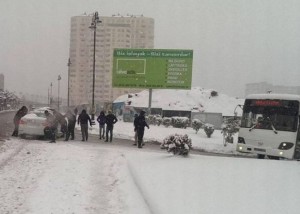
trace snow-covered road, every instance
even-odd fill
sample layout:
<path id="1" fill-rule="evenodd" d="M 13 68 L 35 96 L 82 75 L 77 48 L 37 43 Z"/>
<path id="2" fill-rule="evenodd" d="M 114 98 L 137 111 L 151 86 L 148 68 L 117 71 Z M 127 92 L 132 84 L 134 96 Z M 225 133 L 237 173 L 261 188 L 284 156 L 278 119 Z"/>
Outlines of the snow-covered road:
<path id="1" fill-rule="evenodd" d="M 122 152 L 110 149 L 91 143 L 84 144 L 77 142 L 51 144 L 40 141 L 19 140 L 14 140 L 2 149 L 0 162 L 1 170 L 0 178 L 1 182 L 0 195 L 0 213 L 64 213 L 124 213 L 124 211 L 129 209 L 130 202 L 124 200 L 129 199 L 119 187 L 121 182 L 124 187 L 124 183 L 130 181 L 125 158 Z M 141 200 L 140 204 L 144 202 Z"/>

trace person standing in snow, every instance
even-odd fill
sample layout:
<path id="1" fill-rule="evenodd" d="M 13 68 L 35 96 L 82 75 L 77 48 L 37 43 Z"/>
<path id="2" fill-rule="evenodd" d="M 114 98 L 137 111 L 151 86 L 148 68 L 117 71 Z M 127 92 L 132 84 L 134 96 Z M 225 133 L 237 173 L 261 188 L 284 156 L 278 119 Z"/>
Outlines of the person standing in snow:
<path id="1" fill-rule="evenodd" d="M 71 140 L 74 140 L 75 138 L 75 133 L 74 133 L 76 122 L 76 116 L 70 111 L 72 110 L 68 110 L 65 116 L 68 120 L 68 123 L 66 136 L 65 141 L 68 141 L 70 136 L 71 136 Z"/>
<path id="2" fill-rule="evenodd" d="M 51 114 L 50 114 L 48 110 L 45 110 L 44 113 L 46 117 L 46 120 L 47 126 L 44 131 L 46 136 L 47 134 L 50 139 L 50 143 L 56 143 L 56 135 L 58 123 L 59 122 L 55 116 Z"/>
<path id="3" fill-rule="evenodd" d="M 80 114 L 79 113 L 78 120 L 78 124 L 80 124 L 81 128 L 82 137 L 82 141 L 87 141 L 88 139 L 88 123 L 89 121 L 91 128 L 92 126 L 91 119 L 89 115 L 87 114 L 85 109 L 84 108 Z"/>
<path id="4" fill-rule="evenodd" d="M 132 144 L 136 146 L 138 142 L 138 136 L 137 131 L 135 125 L 134 126 L 134 133 L 135 131 L 134 136 L 134 141 L 135 142 Z M 135 120 L 138 116 L 138 114 L 134 114 L 134 122 Z"/>
<path id="5" fill-rule="evenodd" d="M 100 135 L 99 139 L 105 138 L 104 135 L 105 137 L 104 133 L 105 135 L 105 129 L 106 117 L 104 111 L 101 111 L 99 116 L 98 116 L 97 120 L 99 124 L 99 135 Z"/>
<path id="6" fill-rule="evenodd" d="M 135 118 L 134 123 L 135 129 L 137 130 L 138 140 L 138 148 L 142 148 L 142 147 L 144 132 L 145 127 L 147 127 L 149 130 L 149 125 L 147 123 L 145 118 L 145 114 L 146 112 L 142 110 L 143 111 L 141 111 L 139 116 Z"/>
<path id="7" fill-rule="evenodd" d="M 61 132 L 62 132 L 64 137 L 66 136 L 67 128 L 67 122 L 65 118 L 61 113 L 54 109 L 53 110 L 53 115 L 54 115 L 61 126 Z"/>
<path id="8" fill-rule="evenodd" d="M 114 125 L 118 120 L 114 114 L 113 115 L 112 110 L 111 112 L 109 109 L 108 114 L 106 117 L 106 125 L 107 123 L 106 130 L 106 138 L 105 142 L 108 142 L 108 136 L 110 132 L 110 142 L 112 142 L 113 133 L 113 129 Z"/>
<path id="9" fill-rule="evenodd" d="M 22 106 L 17 112 L 15 115 L 13 120 L 14 124 L 15 127 L 13 132 L 12 135 L 12 136 L 16 136 L 17 137 L 18 135 L 19 125 L 21 118 L 27 114 L 28 112 L 28 110 L 26 106 Z"/>

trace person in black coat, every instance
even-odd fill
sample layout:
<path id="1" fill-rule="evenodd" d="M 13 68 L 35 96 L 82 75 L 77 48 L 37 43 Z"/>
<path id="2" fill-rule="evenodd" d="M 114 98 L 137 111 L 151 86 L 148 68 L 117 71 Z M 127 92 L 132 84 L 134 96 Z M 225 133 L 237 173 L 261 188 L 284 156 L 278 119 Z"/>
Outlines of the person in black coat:
<path id="1" fill-rule="evenodd" d="M 13 132 L 12 135 L 12 136 L 16 136 L 17 137 L 18 135 L 19 125 L 21 118 L 27 114 L 28 112 L 28 110 L 26 106 L 22 106 L 17 112 L 15 115 L 13 120 L 14 124 L 15 127 Z"/>
<path id="2" fill-rule="evenodd" d="M 68 120 L 67 131 L 65 141 L 68 141 L 70 136 L 71 136 L 71 140 L 74 140 L 75 138 L 75 133 L 74 133 L 76 122 L 76 118 L 75 114 L 72 113 L 71 110 L 68 110 L 65 116 Z"/>
<path id="3" fill-rule="evenodd" d="M 110 142 L 112 142 L 113 133 L 113 129 L 114 125 L 118 120 L 114 114 L 113 115 L 112 111 L 108 111 L 108 115 L 106 117 L 106 138 L 105 142 L 108 142 L 108 136 L 110 132 Z"/>
<path id="4" fill-rule="evenodd" d="M 99 139 L 103 139 L 102 138 L 104 139 L 105 128 L 106 118 L 104 111 L 101 111 L 99 116 L 98 116 L 97 120 L 99 124 L 99 135 L 100 135 Z"/>
<path id="5" fill-rule="evenodd" d="M 144 132 L 145 127 L 147 127 L 149 130 L 149 126 L 146 121 L 145 116 L 145 111 L 142 110 L 140 113 L 140 115 L 135 118 L 134 123 L 135 130 L 137 131 L 138 139 L 138 148 L 142 148 L 142 147 Z"/>
<path id="6" fill-rule="evenodd" d="M 46 121 L 47 125 L 45 129 L 44 128 L 45 135 L 49 137 L 50 139 L 50 143 L 56 143 L 56 135 L 58 124 L 59 122 L 55 116 L 48 112 L 50 111 L 46 110 L 45 111 L 44 113 L 46 117 Z"/>
<path id="7" fill-rule="evenodd" d="M 88 139 L 88 123 L 89 121 L 91 128 L 92 126 L 91 119 L 89 115 L 87 114 L 85 109 L 84 108 L 80 114 L 79 113 L 78 120 L 78 124 L 80 124 L 81 128 L 82 137 L 82 141 L 87 141 Z"/>
<path id="8" fill-rule="evenodd" d="M 134 126 L 134 141 L 133 145 L 136 146 L 138 142 L 138 136 L 137 131 L 135 125 Z M 138 114 L 134 114 L 134 121 L 138 116 Z"/>

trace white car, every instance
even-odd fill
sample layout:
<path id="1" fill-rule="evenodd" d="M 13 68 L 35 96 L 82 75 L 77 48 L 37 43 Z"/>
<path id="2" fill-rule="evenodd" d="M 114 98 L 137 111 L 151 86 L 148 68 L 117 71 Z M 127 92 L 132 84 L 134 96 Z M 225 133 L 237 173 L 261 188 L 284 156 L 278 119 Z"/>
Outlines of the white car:
<path id="1" fill-rule="evenodd" d="M 47 107 L 41 107 L 43 108 L 38 108 L 31 111 L 23 117 L 21 119 L 19 125 L 19 136 L 22 137 L 30 136 L 39 137 L 45 137 L 44 129 L 47 127 L 46 118 L 45 113 L 44 115 L 45 110 L 47 110 L 52 114 L 53 112 L 51 108 Z M 58 130 L 57 136 L 62 136 L 63 134 L 60 130 L 60 125 L 59 123 L 57 131 Z"/>

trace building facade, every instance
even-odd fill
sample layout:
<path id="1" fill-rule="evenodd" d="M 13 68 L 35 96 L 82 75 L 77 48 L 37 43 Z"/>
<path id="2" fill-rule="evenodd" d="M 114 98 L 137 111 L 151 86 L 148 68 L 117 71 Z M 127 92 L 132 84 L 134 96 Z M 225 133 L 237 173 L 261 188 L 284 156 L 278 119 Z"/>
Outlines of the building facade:
<path id="1" fill-rule="evenodd" d="M 106 17 L 100 16 L 99 19 L 102 23 L 98 23 L 96 28 L 95 51 L 95 74 L 94 99 L 96 110 L 98 110 L 108 103 L 112 103 L 118 96 L 136 91 L 136 89 L 128 89 L 112 88 L 112 78 L 113 56 L 113 52 L 115 48 L 154 48 L 154 19 L 141 16 L 118 16 Z M 69 56 L 70 60 L 69 71 L 69 94 L 70 106 L 87 105 L 91 108 L 93 89 L 93 67 L 94 45 L 94 31 L 90 28 L 94 14 L 71 17 L 70 45 Z"/>
<path id="2" fill-rule="evenodd" d="M 246 96 L 250 94 L 273 93 L 288 94 L 295 94 L 300 95 L 300 86 L 291 86 L 273 85 L 272 84 L 265 82 L 260 82 L 258 83 L 252 83 L 246 84 L 246 88 L 245 93 Z"/>
<path id="3" fill-rule="evenodd" d="M 0 74 L 0 90 L 4 91 L 4 75 L 2 74 Z"/>

